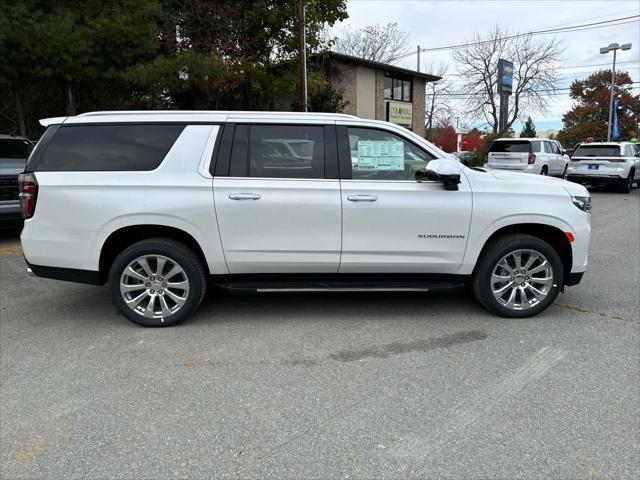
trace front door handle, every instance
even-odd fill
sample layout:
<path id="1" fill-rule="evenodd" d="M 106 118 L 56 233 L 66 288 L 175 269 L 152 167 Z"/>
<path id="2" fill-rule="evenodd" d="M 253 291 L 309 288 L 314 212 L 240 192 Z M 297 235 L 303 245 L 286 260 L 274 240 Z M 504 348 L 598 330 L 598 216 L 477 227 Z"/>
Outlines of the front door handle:
<path id="1" fill-rule="evenodd" d="M 262 197 L 258 194 L 250 193 L 240 193 L 238 194 L 231 194 L 230 193 L 229 198 L 233 200 L 258 200 Z"/>
<path id="2" fill-rule="evenodd" d="M 347 197 L 349 201 L 358 202 L 374 202 L 377 200 L 377 196 L 371 195 L 350 195 Z"/>

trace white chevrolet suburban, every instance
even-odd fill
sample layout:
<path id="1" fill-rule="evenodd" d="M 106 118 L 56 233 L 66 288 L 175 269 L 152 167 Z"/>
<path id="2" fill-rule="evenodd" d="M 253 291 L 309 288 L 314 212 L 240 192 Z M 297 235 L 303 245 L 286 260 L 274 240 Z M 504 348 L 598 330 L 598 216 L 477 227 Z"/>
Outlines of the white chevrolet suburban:
<path id="1" fill-rule="evenodd" d="M 108 282 L 114 304 L 126 318 L 144 326 L 169 326 L 178 322 L 196 311 L 209 285 L 262 291 L 285 290 L 425 290 L 469 283 L 481 304 L 496 315 L 525 318 L 545 310 L 565 286 L 578 284 L 587 265 L 591 200 L 585 187 L 558 179 L 465 167 L 411 131 L 393 124 L 338 114 L 305 113 L 148 111 L 144 112 L 100 112 L 42 120 L 47 129 L 33 152 L 19 181 L 25 224 L 21 239 L 29 272 L 38 276 L 100 285 Z"/>

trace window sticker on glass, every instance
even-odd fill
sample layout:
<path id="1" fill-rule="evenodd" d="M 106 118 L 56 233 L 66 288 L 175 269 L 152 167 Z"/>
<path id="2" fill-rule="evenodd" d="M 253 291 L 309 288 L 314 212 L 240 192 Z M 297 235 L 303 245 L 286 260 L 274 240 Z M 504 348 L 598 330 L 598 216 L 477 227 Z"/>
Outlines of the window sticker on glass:
<path id="1" fill-rule="evenodd" d="M 402 141 L 391 140 L 389 141 L 365 140 L 358 140 L 357 145 L 357 154 L 358 160 L 357 165 L 352 165 L 359 170 L 367 170 L 404 171 L 404 145 Z"/>

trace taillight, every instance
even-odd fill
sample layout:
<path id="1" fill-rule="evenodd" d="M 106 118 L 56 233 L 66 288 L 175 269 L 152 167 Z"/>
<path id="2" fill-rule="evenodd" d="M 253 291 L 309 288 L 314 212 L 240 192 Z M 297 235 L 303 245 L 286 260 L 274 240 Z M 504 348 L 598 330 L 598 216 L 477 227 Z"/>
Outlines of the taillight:
<path id="1" fill-rule="evenodd" d="M 531 153 L 529 153 L 528 158 L 528 164 L 534 164 L 535 162 L 536 158 L 535 154 Z"/>
<path id="2" fill-rule="evenodd" d="M 19 186 L 20 192 L 19 196 L 21 204 L 23 218 L 28 219 L 34 216 L 38 191 L 38 184 L 34 174 L 32 173 L 24 173 L 19 176 Z"/>

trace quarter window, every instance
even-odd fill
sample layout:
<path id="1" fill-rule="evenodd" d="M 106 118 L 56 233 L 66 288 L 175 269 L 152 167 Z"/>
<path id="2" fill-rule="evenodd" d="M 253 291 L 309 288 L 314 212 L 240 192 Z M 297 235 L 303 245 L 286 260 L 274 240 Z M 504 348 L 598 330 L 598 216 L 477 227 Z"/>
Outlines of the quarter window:
<path id="1" fill-rule="evenodd" d="M 158 167 L 184 128 L 184 125 L 165 124 L 155 125 L 125 124 L 127 125 L 85 125 L 60 127 L 44 152 L 42 158 L 36 168 L 40 171 L 141 171 L 152 170 Z"/>
<path id="2" fill-rule="evenodd" d="M 231 175 L 268 178 L 324 178 L 324 126 L 256 125 L 237 127 L 234 142 Z"/>
<path id="3" fill-rule="evenodd" d="M 356 180 L 414 180 L 416 172 L 425 168 L 428 162 L 432 160 L 433 156 L 401 137 L 387 131 L 364 128 L 349 128 L 348 132 L 352 171 L 352 178 Z"/>

